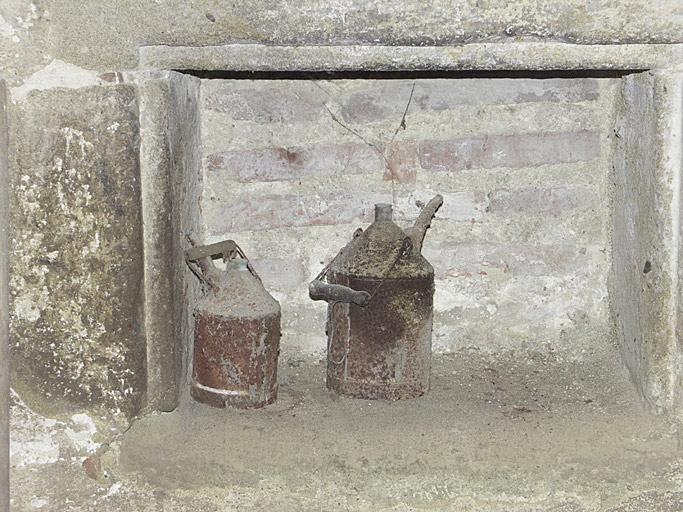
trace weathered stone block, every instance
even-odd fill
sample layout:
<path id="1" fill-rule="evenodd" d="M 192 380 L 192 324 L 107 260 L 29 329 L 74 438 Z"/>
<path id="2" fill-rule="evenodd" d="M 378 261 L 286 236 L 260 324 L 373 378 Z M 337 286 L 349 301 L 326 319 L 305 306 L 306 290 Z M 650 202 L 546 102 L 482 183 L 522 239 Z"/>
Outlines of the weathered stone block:
<path id="1" fill-rule="evenodd" d="M 189 370 L 192 364 L 192 343 L 194 328 L 193 308 L 201 292 L 200 284 L 185 263 L 184 250 L 188 248 L 187 235 L 201 241 L 204 237 L 205 226 L 201 212 L 202 176 L 201 162 L 200 111 L 199 107 L 200 95 L 199 78 L 170 72 L 169 77 L 169 96 L 168 101 L 170 106 L 168 132 L 171 161 L 170 175 L 173 204 L 172 218 L 173 262 L 173 290 L 174 296 L 175 342 L 182 347 L 181 364 L 176 369 L 180 394 L 184 391 L 189 393 L 189 386 L 182 387 L 189 381 Z M 168 344 L 161 338 L 158 350 L 163 351 Z"/>
<path id="2" fill-rule="evenodd" d="M 613 172 L 613 259 L 609 282 L 611 307 L 618 341 L 623 358 L 642 397 L 651 408 L 657 411 L 673 410 L 681 405 L 681 363 L 680 330 L 681 317 L 679 293 L 681 222 L 680 200 L 681 188 L 681 124 L 683 120 L 683 75 L 675 73 L 647 72 L 626 77 L 617 106 L 618 111 L 614 131 L 615 152 Z"/>
<path id="3" fill-rule="evenodd" d="M 145 345 L 140 323 L 143 275 L 140 201 L 138 104 L 135 89 L 128 84 L 67 90 L 57 89 L 34 92 L 14 107 L 11 118 L 14 126 L 11 135 L 11 299 L 12 378 L 14 387 L 39 410 L 47 410 L 71 403 L 89 407 L 103 406 L 112 411 L 131 415 L 137 411 L 145 388 Z"/>
<path id="4" fill-rule="evenodd" d="M 209 50 L 215 45 L 230 43 L 259 42 L 265 47 L 276 49 L 289 44 L 306 70 L 317 69 L 302 45 L 324 49 L 331 45 L 345 45 L 352 54 L 359 54 L 358 45 L 371 45 L 381 48 L 402 45 L 420 48 L 432 44 L 451 50 L 477 43 L 506 45 L 519 41 L 521 45 L 555 42 L 599 45 L 608 49 L 628 43 L 681 43 L 681 6 L 676 0 L 624 0 L 617 3 L 574 0 L 516 3 L 462 0 L 437 0 L 427 3 L 415 0 L 396 2 L 331 3 L 321 0 L 284 4 L 261 0 L 218 3 L 214 0 L 179 1 L 171 0 L 162 4 L 116 0 L 106 4 L 63 2 L 37 5 L 33 12 L 27 9 L 25 2 L 5 2 L 3 15 L 8 22 L 2 34 L 7 40 L 5 56 L 10 70 L 28 56 L 34 64 L 47 54 L 92 70 L 129 69 L 135 66 L 138 47 L 142 44 L 165 45 L 166 50 L 184 46 L 193 46 Z M 261 61 L 244 59 L 241 67 L 210 67 L 201 69 L 261 69 Z M 526 60 L 536 56 L 534 51 L 515 49 L 513 58 Z M 165 69 L 200 69 L 186 61 L 184 66 L 164 66 Z M 375 59 L 375 65 L 391 65 L 394 59 Z M 565 58 L 564 51 L 549 52 L 557 60 Z M 491 58 L 483 62 L 504 66 L 500 59 Z M 21 44 L 14 44 L 11 39 L 21 37 Z M 474 59 L 466 51 L 470 68 Z"/>
<path id="5" fill-rule="evenodd" d="M 144 321 L 146 340 L 146 393 L 144 403 L 144 411 L 170 411 L 175 408 L 186 384 L 186 371 L 190 366 L 193 325 L 193 307 L 199 292 L 199 283 L 186 265 L 183 251 L 189 247 L 188 235 L 199 241 L 204 238 L 198 199 L 202 182 L 199 136 L 199 80 L 195 77 L 173 72 L 143 72 L 127 74 L 127 80 L 137 83 L 139 92 L 141 141 L 140 152 L 141 169 L 144 264 Z"/>
<path id="6" fill-rule="evenodd" d="M 498 71 L 502 72 L 519 71 L 598 70 L 602 71 L 660 69 L 674 66 L 682 60 L 683 50 L 680 44 L 655 44 L 636 41 L 623 45 L 615 44 L 613 40 L 606 44 L 572 44 L 554 41 L 511 41 L 467 43 L 451 46 L 442 39 L 435 47 L 434 42 L 404 45 L 400 43 L 385 45 L 378 44 L 377 39 L 360 46 L 346 43 L 331 45 L 330 40 L 321 45 L 309 43 L 305 46 L 274 46 L 269 44 L 229 43 L 223 39 L 219 46 L 198 46 L 196 42 L 181 46 L 141 46 L 139 54 L 141 67 L 148 68 L 206 70 L 236 70 L 270 72 L 284 72 L 387 71 Z M 619 29 L 623 32 L 623 23 Z"/>
<path id="7" fill-rule="evenodd" d="M 146 343 L 146 392 L 144 404 L 148 410 L 173 410 L 177 402 L 177 380 L 176 370 L 179 364 L 181 350 L 176 342 L 173 303 L 173 262 L 172 217 L 173 205 L 170 179 L 171 153 L 169 145 L 169 121 L 168 83 L 166 79 L 151 79 L 139 84 L 140 122 L 141 139 L 140 145 L 141 203 L 143 225 L 144 283 L 144 320 Z"/>

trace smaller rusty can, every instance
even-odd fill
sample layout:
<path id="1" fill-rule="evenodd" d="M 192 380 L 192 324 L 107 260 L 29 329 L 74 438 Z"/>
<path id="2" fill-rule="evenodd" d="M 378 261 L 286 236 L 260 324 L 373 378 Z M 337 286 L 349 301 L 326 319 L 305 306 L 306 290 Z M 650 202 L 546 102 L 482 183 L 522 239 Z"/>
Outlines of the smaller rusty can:
<path id="1" fill-rule="evenodd" d="M 195 400 L 216 407 L 259 408 L 276 401 L 277 393 L 277 369 L 279 350 L 281 313 L 279 304 L 266 290 L 241 249 L 232 240 L 206 246 L 195 247 L 186 253 L 189 265 L 206 286 L 207 290 L 195 309 L 194 354 L 191 394 Z M 212 263 L 211 256 L 222 255 L 227 267 L 224 273 Z"/>

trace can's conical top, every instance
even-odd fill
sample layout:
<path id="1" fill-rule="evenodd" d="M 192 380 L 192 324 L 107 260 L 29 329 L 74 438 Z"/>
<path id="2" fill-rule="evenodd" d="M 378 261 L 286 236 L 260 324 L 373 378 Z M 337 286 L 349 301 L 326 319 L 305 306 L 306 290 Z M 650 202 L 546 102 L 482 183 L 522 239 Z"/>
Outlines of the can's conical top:
<path id="1" fill-rule="evenodd" d="M 206 294 L 199 300 L 201 309 L 217 317 L 230 318 L 253 319 L 266 317 L 280 314 L 280 305 L 268 292 L 241 249 L 233 240 L 226 240 L 218 243 L 200 246 L 194 246 L 186 251 L 186 261 L 193 271 L 206 286 Z M 226 264 L 226 269 L 223 273 L 214 264 L 212 260 L 213 256 L 222 256 Z"/>
<path id="2" fill-rule="evenodd" d="M 259 278 L 250 271 L 247 260 L 241 259 L 234 259 L 227 262 L 226 270 L 222 275 L 217 288 L 213 290 L 204 298 L 202 307 L 213 314 L 226 318 L 259 318 L 279 313 L 280 309 L 279 303 L 275 300 L 265 288 Z"/>
<path id="3" fill-rule="evenodd" d="M 391 204 L 380 203 L 375 205 L 375 220 L 365 231 L 361 233 L 346 246 L 330 269 L 333 272 L 356 277 L 377 278 L 403 278 L 422 277 L 434 274 L 433 268 L 418 250 L 414 250 L 411 237 L 393 221 L 393 209 Z"/>

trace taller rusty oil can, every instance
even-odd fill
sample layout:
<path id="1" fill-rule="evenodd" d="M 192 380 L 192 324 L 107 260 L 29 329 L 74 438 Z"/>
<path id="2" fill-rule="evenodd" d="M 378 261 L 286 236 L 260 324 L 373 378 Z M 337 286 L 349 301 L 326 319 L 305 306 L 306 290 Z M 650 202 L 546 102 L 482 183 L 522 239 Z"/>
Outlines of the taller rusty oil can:
<path id="1" fill-rule="evenodd" d="M 204 284 L 206 289 L 195 310 L 195 322 L 191 395 L 197 401 L 217 407 L 257 408 L 273 402 L 277 396 L 277 367 L 279 350 L 281 313 L 279 303 L 268 293 L 243 252 L 234 241 L 229 240 L 215 244 L 193 248 L 186 252 L 186 258 L 191 268 Z M 226 271 L 219 270 L 210 259 L 215 256 L 222 256 L 226 264 Z"/>
<path id="2" fill-rule="evenodd" d="M 414 225 L 405 231 L 393 222 L 392 205 L 379 203 L 375 207 L 375 220 L 364 232 L 358 228 L 353 238 L 309 286 L 309 295 L 314 300 L 328 301 L 327 335 L 328 339 L 327 364 L 327 387 L 340 394 L 357 398 L 395 400 L 413 398 L 423 395 L 429 388 L 430 377 L 434 282 L 434 269 L 420 253 L 424 237 L 433 217 L 444 201 L 438 194 L 423 209 Z"/>

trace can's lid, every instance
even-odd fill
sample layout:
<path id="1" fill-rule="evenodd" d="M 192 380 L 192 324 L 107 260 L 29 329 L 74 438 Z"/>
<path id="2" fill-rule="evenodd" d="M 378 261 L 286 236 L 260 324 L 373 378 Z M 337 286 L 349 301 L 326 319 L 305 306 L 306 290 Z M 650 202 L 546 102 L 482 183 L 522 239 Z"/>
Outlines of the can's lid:
<path id="1" fill-rule="evenodd" d="M 254 319 L 279 314 L 280 309 L 279 304 L 265 288 L 259 278 L 252 274 L 248 266 L 248 260 L 241 258 L 228 260 L 226 272 L 222 273 L 221 280 L 217 289 L 211 293 L 206 294 L 201 300 L 198 309 L 225 318 Z"/>

